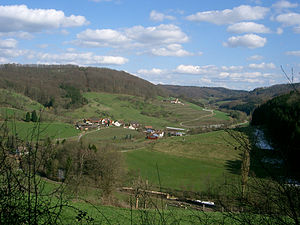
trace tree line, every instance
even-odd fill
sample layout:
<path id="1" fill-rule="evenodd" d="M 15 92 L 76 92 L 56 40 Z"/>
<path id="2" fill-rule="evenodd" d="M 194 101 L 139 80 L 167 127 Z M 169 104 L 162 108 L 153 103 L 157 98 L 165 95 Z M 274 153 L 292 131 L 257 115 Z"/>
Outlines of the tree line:
<path id="1" fill-rule="evenodd" d="M 46 107 L 77 107 L 85 102 L 80 93 L 89 91 L 115 93 L 118 94 L 126 94 L 148 98 L 152 98 L 158 95 L 164 96 L 165 92 L 160 88 L 149 82 L 137 77 L 123 71 L 119 71 L 106 68 L 86 67 L 80 67 L 67 65 L 33 66 L 13 64 L 5 64 L 0 67 L 0 88 L 7 89 L 11 89 L 28 97 L 39 102 Z"/>
<path id="2" fill-rule="evenodd" d="M 251 125 L 260 125 L 265 127 L 270 135 L 272 141 L 280 151 L 282 155 L 284 160 L 286 160 L 286 164 L 289 168 L 289 170 L 299 181 L 300 175 L 300 171 L 299 164 L 298 160 L 300 156 L 300 148 L 299 150 L 300 142 L 300 96 L 298 92 L 293 91 L 288 94 L 279 96 L 272 99 L 261 105 L 254 110 L 252 117 Z"/>

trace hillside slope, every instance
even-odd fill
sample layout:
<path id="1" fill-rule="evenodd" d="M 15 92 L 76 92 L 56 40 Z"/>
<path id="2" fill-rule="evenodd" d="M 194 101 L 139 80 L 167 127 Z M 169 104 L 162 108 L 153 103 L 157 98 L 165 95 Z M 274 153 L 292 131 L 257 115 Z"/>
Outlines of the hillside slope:
<path id="1" fill-rule="evenodd" d="M 6 89 L 10 88 L 31 98 L 32 99 L 37 101 L 44 105 L 49 103 L 51 100 L 51 105 L 54 101 L 58 105 L 64 105 L 67 101 L 65 98 L 67 94 L 65 88 L 61 87 L 73 87 L 82 92 L 90 91 L 125 94 L 150 98 L 159 95 L 164 95 L 164 92 L 158 87 L 147 81 L 122 71 L 118 71 L 105 68 L 83 67 L 68 65 L 24 65 L 6 64 L 0 66 L 0 88 Z"/>

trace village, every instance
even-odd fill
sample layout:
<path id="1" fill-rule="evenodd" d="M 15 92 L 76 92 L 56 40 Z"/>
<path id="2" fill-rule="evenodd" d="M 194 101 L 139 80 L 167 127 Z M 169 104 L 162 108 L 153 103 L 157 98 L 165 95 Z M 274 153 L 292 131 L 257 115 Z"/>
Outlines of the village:
<path id="1" fill-rule="evenodd" d="M 155 140 L 160 138 L 174 136 L 182 136 L 186 134 L 185 129 L 181 128 L 171 127 L 167 127 L 164 129 L 156 129 L 149 125 L 143 125 L 136 121 L 126 122 L 119 120 L 113 120 L 110 118 L 88 118 L 76 123 L 75 128 L 82 131 L 98 130 L 107 128 L 116 127 L 122 127 L 125 129 L 127 129 L 139 131 L 144 133 L 146 139 L 151 139 Z"/>
<path id="2" fill-rule="evenodd" d="M 110 118 L 86 118 L 88 119 L 83 119 L 79 122 L 76 123 L 75 128 L 82 131 L 95 130 L 100 130 L 101 128 L 118 127 L 122 127 L 125 129 L 127 129 L 139 131 L 144 133 L 146 139 L 152 139 L 154 140 L 165 137 L 178 136 L 182 136 L 186 134 L 185 129 L 181 128 L 171 127 L 167 127 L 164 129 L 155 129 L 150 125 L 143 125 L 136 121 L 125 122 L 121 120 L 113 120 Z M 180 104 L 185 105 L 178 98 L 169 100 L 165 99 L 164 98 L 163 102 L 169 102 L 172 104 Z"/>

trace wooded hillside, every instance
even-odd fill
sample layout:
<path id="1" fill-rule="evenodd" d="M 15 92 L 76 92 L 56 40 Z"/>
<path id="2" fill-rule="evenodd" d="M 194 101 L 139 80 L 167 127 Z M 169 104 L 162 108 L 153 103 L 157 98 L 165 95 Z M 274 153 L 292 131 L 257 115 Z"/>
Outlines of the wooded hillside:
<path id="1" fill-rule="evenodd" d="M 283 158 L 287 160 L 287 164 L 297 177 L 299 179 L 300 170 L 299 166 L 300 148 L 299 150 L 300 142 L 300 97 L 299 93 L 295 92 L 291 92 L 291 93 L 273 98 L 260 106 L 254 110 L 252 117 L 252 125 L 261 125 L 265 127 L 269 132 L 273 142 L 280 150 L 282 154 Z"/>
<path id="2" fill-rule="evenodd" d="M 6 64 L 0 66 L 0 88 L 6 89 L 10 88 L 35 100 L 46 106 L 50 104 L 62 105 L 66 106 L 74 103 L 74 101 L 78 100 L 75 105 L 85 103 L 79 93 L 88 91 L 126 94 L 148 98 L 154 97 L 158 95 L 164 95 L 164 92 L 159 88 L 153 84 L 140 78 L 129 74 L 123 71 L 118 71 L 105 68 L 85 67 L 81 67 L 70 65 L 28 65 Z"/>

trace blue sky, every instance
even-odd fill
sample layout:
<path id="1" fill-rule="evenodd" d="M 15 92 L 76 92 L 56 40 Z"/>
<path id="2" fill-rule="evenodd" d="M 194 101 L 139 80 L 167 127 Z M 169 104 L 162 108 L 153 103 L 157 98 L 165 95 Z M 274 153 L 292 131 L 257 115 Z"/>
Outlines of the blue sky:
<path id="1" fill-rule="evenodd" d="M 264 1 L 258 0 L 223 0 L 165 0 L 161 1 L 121 0 L 66 0 L 62 1 L 54 0 L 48 1 L 26 0 L 0 1 L 0 63 L 43 64 L 76 64 L 82 66 L 106 67 L 119 70 L 123 70 L 154 83 L 196 86 L 220 86 L 235 89 L 243 89 L 250 90 L 256 87 L 260 87 L 287 82 L 280 68 L 281 64 L 289 75 L 294 68 L 294 81 L 300 83 L 300 2 L 295 0 Z"/>

